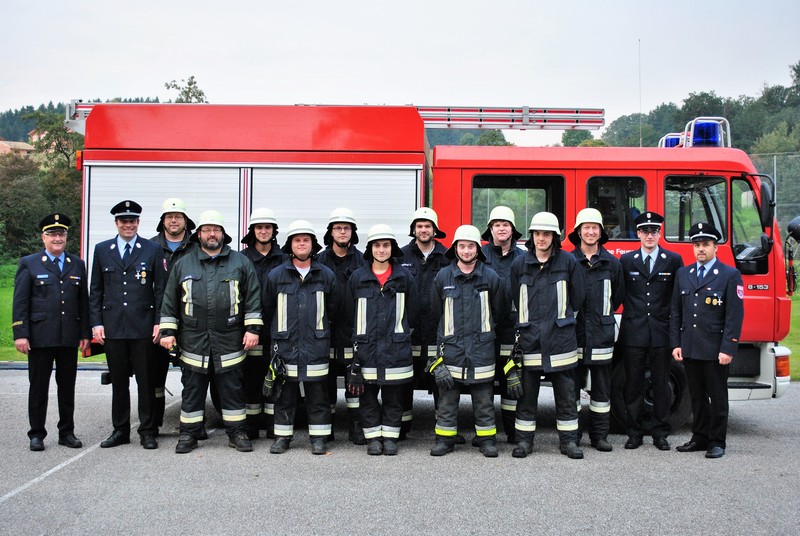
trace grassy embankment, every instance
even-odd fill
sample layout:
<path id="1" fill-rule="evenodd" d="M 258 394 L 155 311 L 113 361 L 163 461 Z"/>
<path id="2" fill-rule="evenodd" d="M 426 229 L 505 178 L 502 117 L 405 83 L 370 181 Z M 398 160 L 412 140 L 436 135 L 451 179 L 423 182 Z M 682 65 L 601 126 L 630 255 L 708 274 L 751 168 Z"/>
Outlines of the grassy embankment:
<path id="1" fill-rule="evenodd" d="M 16 270 L 16 264 L 5 264 L 0 266 L 0 361 L 23 361 L 27 358 L 15 350 L 11 328 L 11 318 L 14 274 Z M 792 350 L 791 369 L 791 380 L 800 380 L 800 329 L 796 330 L 792 329 L 783 343 Z M 792 326 L 800 326 L 800 297 L 795 296 L 792 309 Z M 105 355 L 87 359 L 89 361 L 104 361 Z"/>

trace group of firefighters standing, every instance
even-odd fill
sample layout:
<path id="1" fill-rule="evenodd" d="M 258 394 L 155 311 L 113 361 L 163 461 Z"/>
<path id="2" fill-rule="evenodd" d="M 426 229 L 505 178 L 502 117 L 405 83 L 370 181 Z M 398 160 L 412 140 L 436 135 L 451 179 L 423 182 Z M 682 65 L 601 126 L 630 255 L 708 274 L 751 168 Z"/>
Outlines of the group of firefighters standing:
<path id="1" fill-rule="evenodd" d="M 59 444 L 80 448 L 73 423 L 76 346 L 87 348 L 91 339 L 104 344 L 112 385 L 112 434 L 99 445 L 105 449 L 130 442 L 130 376 L 137 376 L 140 444 L 147 449 L 157 448 L 159 427 L 163 425 L 166 375 L 172 353 L 180 363 L 183 388 L 177 453 L 190 453 L 207 434 L 204 423 L 207 390 L 217 397 L 230 446 L 247 453 L 263 428 L 274 441 L 269 451 L 279 455 L 291 447 L 298 408 L 305 407 L 312 453 L 325 454 L 333 432 L 338 376 L 344 376 L 349 441 L 366 446 L 368 455 L 395 455 L 412 426 L 414 386 L 421 383 L 433 391 L 436 409 L 434 456 L 446 455 L 465 440 L 457 428 L 461 392 L 471 395 L 475 430 L 472 443 L 485 457 L 498 457 L 493 384 L 500 383 L 502 424 L 516 459 L 533 453 L 539 390 L 543 378 L 553 383 L 560 452 L 572 459 L 583 458 L 579 413 L 585 378 L 591 381 L 587 432 L 591 446 L 604 453 L 613 449 L 609 439 L 612 359 L 616 332 L 615 310 L 624 305 L 619 334 L 626 375 L 627 450 L 643 445 L 643 404 L 646 367 L 653 383 L 653 445 L 669 451 L 670 370 L 673 359 L 684 362 L 694 410 L 693 436 L 678 451 L 705 451 L 708 458 L 724 456 L 727 424 L 727 366 L 735 353 L 743 317 L 741 274 L 715 258 L 720 233 L 707 223 L 696 223 L 690 231 L 697 263 L 684 267 L 680 256 L 657 245 L 664 217 L 645 211 L 635 221 L 641 246 L 618 259 L 602 246 L 608 239 L 599 210 L 582 209 L 568 238 L 575 250 L 563 251 L 558 217 L 546 211 L 532 216 L 524 251 L 516 245 L 520 237 L 511 208 L 495 206 L 484 231 L 468 224 L 458 227 L 448 250 L 434 210 L 423 207 L 414 212 L 409 231 L 412 241 L 401 248 L 389 225 L 372 225 L 362 253 L 355 214 L 345 207 L 332 211 L 322 245 L 311 223 L 300 219 L 289 224 L 283 248 L 277 244 L 278 224 L 274 212 L 263 207 L 252 211 L 242 253 L 232 250 L 221 213 L 210 209 L 193 222 L 180 198 L 166 199 L 155 237 L 148 241 L 137 234 L 142 207 L 129 199 L 112 208 L 118 235 L 95 246 L 90 288 L 82 259 L 64 252 L 69 219 L 53 213 L 40 224 L 45 250 L 21 259 L 15 283 L 14 332 L 17 349 L 30 357 L 30 450 L 44 450 L 48 379 L 55 359 L 59 401 Z"/>

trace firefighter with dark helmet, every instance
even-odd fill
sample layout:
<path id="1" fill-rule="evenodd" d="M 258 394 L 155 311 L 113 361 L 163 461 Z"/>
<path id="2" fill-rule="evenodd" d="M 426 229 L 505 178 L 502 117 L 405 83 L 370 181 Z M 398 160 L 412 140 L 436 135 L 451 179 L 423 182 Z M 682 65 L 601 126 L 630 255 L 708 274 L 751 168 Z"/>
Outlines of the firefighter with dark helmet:
<path id="1" fill-rule="evenodd" d="M 263 323 L 261 311 L 260 288 L 252 263 L 228 245 L 233 239 L 226 233 L 222 214 L 215 210 L 207 210 L 200 215 L 197 232 L 191 238 L 199 245 L 176 263 L 170 273 L 161 309 L 161 345 L 168 350 L 179 344 L 183 387 L 180 420 L 180 436 L 174 452 L 181 454 L 189 453 L 196 447 L 201 435 L 209 381 L 212 376 L 219 391 L 223 421 L 230 446 L 241 452 L 253 451 L 252 441 L 247 437 L 245 401 L 242 394 L 245 356 L 258 342 Z"/>
<path id="2" fill-rule="evenodd" d="M 296 220 L 289 225 L 283 251 L 289 256 L 285 262 L 270 272 L 262 293 L 264 318 L 269 324 L 272 343 L 269 368 L 264 384 L 264 396 L 274 396 L 275 406 L 274 426 L 276 438 L 269 452 L 282 455 L 289 447 L 293 437 L 295 416 L 302 383 L 305 397 L 312 454 L 321 455 L 327 453 L 327 441 L 332 427 L 327 385 L 330 363 L 329 355 L 331 336 L 330 320 L 332 311 L 331 299 L 335 290 L 335 273 L 314 258 L 321 248 L 312 225 L 307 220 Z"/>
<path id="3" fill-rule="evenodd" d="M 274 404 L 271 399 L 265 399 L 262 393 L 263 379 L 267 371 L 268 359 L 263 350 L 270 347 L 269 331 L 265 329 L 261 331 L 259 343 L 247 353 L 244 366 L 244 393 L 247 418 L 247 434 L 250 439 L 258 439 L 261 429 L 266 429 L 266 438 L 274 438 L 273 426 Z M 277 237 L 279 233 L 277 219 L 273 210 L 264 207 L 254 209 L 250 216 L 247 234 L 240 240 L 246 247 L 240 252 L 251 261 L 257 273 L 260 289 L 266 285 L 266 278 L 270 271 L 284 262 L 287 255 L 278 246 Z"/>
<path id="4" fill-rule="evenodd" d="M 196 244 L 190 240 L 191 233 L 196 228 L 195 224 L 188 215 L 186 204 L 182 199 L 173 197 L 165 200 L 162 205 L 162 212 L 156 230 L 158 234 L 149 239 L 161 246 L 169 271 L 179 259 L 188 253 Z M 156 359 L 154 365 L 150 370 L 152 374 L 151 380 L 155 393 L 155 401 L 153 409 L 155 423 L 157 427 L 162 427 L 165 408 L 165 386 L 170 363 L 170 351 L 160 346 L 155 346 Z"/>
<path id="5" fill-rule="evenodd" d="M 573 231 L 567 236 L 575 247 L 572 253 L 578 263 L 584 270 L 586 286 L 586 299 L 577 316 L 578 366 L 576 370 L 576 398 L 580 405 L 580 389 L 584 387 L 587 374 L 591 374 L 591 385 L 589 437 L 592 446 L 600 452 L 610 452 L 613 448 L 608 439 L 610 424 L 611 367 L 615 340 L 615 312 L 625 299 L 625 283 L 620 261 L 602 246 L 608 241 L 600 212 L 593 208 L 583 208 L 577 215 Z"/>
<path id="6" fill-rule="evenodd" d="M 402 255 L 400 259 L 402 266 L 409 270 L 414 278 L 417 291 L 416 322 L 412 334 L 412 346 L 415 374 L 415 382 L 408 385 L 404 394 L 404 408 L 401 440 L 411 430 L 413 414 L 413 396 L 415 383 L 425 386 L 434 391 L 436 397 L 436 383 L 430 381 L 430 377 L 425 371 L 428 357 L 436 355 L 436 332 L 438 320 L 431 315 L 431 294 L 436 273 L 451 262 L 445 256 L 446 249 L 437 239 L 445 238 L 446 234 L 438 228 L 438 217 L 435 211 L 427 207 L 422 207 L 413 212 L 409 235 L 413 238 L 411 242 L 401 248 Z"/>
<path id="7" fill-rule="evenodd" d="M 401 254 L 392 229 L 388 225 L 379 224 L 369 228 L 364 259 L 369 263 L 355 271 L 348 281 L 346 302 L 348 317 L 353 319 L 353 339 L 354 357 L 349 369 L 347 386 L 350 395 L 360 397 L 359 413 L 364 436 L 368 442 L 367 453 L 371 455 L 396 455 L 402 420 L 404 385 L 413 382 L 413 363 L 411 349 L 411 330 L 416 296 L 412 275 L 393 258 Z"/>
<path id="8" fill-rule="evenodd" d="M 452 244 L 445 255 L 454 261 L 436 274 L 431 306 L 433 318 L 437 320 L 437 353 L 428 359 L 428 371 L 434 376 L 439 392 L 435 431 L 436 442 L 430 453 L 433 456 L 441 456 L 453 451 L 458 430 L 458 415 L 461 385 L 469 386 L 473 408 L 476 444 L 485 457 L 497 457 L 495 411 L 493 399 L 496 357 L 495 352 L 495 322 L 505 314 L 505 293 L 497 273 L 483 263 L 485 257 L 480 248 L 481 237 L 479 229 L 470 225 L 461 225 L 455 232 Z"/>
<path id="9" fill-rule="evenodd" d="M 331 212 L 323 241 L 326 247 L 318 256 L 318 261 L 332 270 L 336 276 L 336 292 L 332 299 L 334 310 L 341 311 L 345 304 L 345 292 L 349 278 L 356 270 L 365 265 L 363 254 L 355 247 L 359 240 L 355 215 L 352 210 L 345 208 L 336 208 Z M 344 314 L 337 314 L 331 320 L 331 347 L 330 351 L 331 369 L 328 378 L 328 394 L 331 406 L 331 417 L 335 418 L 337 394 L 337 377 L 342 376 L 347 377 L 347 367 L 353 358 L 351 318 Z M 359 397 L 350 395 L 346 389 L 345 395 L 349 423 L 348 428 L 348 439 L 355 444 L 360 445 L 366 444 L 359 418 Z"/>
<path id="10" fill-rule="evenodd" d="M 577 444 L 578 417 L 573 368 L 577 366 L 576 314 L 585 299 L 584 273 L 573 256 L 561 250 L 560 225 L 557 217 L 549 212 L 538 212 L 531 220 L 526 254 L 513 262 L 511 270 L 512 297 L 517 310 L 516 329 L 518 356 L 522 362 L 514 364 L 522 367 L 522 396 L 517 403 L 516 430 L 517 445 L 511 455 L 522 459 L 532 453 L 536 424 L 538 397 L 542 376 L 547 373 L 553 386 L 556 408 L 556 423 L 561 453 L 572 459 L 583 459 L 583 453 Z"/>
<path id="11" fill-rule="evenodd" d="M 516 246 L 521 234 L 515 227 L 515 216 L 513 210 L 505 205 L 492 208 L 482 239 L 488 242 L 481 248 L 486 259 L 484 264 L 493 269 L 500 277 L 508 307 L 502 317 L 497 319 L 496 333 L 497 337 L 495 344 L 497 357 L 496 378 L 500 386 L 501 402 L 501 418 L 508 443 L 515 443 L 516 391 L 509 392 L 505 366 L 509 361 L 514 341 L 514 315 L 510 306 L 512 302 L 511 297 L 510 272 L 513 261 L 519 256 L 524 255 L 524 250 Z"/>

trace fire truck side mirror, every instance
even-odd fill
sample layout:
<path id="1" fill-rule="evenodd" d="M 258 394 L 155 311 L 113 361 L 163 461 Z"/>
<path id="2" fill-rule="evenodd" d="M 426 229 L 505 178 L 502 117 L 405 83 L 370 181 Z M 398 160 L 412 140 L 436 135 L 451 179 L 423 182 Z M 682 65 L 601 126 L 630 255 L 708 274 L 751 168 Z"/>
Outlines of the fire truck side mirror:
<path id="1" fill-rule="evenodd" d="M 760 186 L 761 202 L 759 206 L 759 215 L 762 228 L 767 229 L 771 228 L 774 220 L 774 209 L 775 205 L 770 185 L 763 181 L 762 181 Z"/>
<path id="2" fill-rule="evenodd" d="M 796 216 L 788 225 L 788 235 L 797 242 L 800 243 L 800 216 Z"/>

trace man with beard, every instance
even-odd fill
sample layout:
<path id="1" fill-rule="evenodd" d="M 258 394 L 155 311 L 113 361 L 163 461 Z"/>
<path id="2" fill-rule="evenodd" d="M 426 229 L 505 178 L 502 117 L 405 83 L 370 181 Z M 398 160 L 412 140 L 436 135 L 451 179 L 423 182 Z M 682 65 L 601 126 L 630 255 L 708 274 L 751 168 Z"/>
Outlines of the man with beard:
<path id="1" fill-rule="evenodd" d="M 504 292 L 496 272 L 483 264 L 484 256 L 480 248 L 480 231 L 472 225 L 462 225 L 456 230 L 451 248 L 447 250 L 446 257 L 455 261 L 441 270 L 435 278 L 432 314 L 438 325 L 437 336 L 438 350 L 436 355 L 429 358 L 428 369 L 435 378 L 439 391 L 439 397 L 435 427 L 436 443 L 430 452 L 431 456 L 443 456 L 453 451 L 457 434 L 458 411 L 461 385 L 469 386 L 473 408 L 476 444 L 485 457 L 497 457 L 495 414 L 493 398 L 493 386 L 495 375 L 495 323 L 505 312 Z"/>
<path id="2" fill-rule="evenodd" d="M 44 249 L 20 259 L 14 285 L 12 325 L 16 350 L 28 356 L 29 395 L 28 406 L 30 429 L 28 433 L 31 451 L 42 451 L 47 433 L 45 426 L 48 402 L 50 379 L 55 361 L 59 417 L 58 426 L 58 444 L 73 448 L 82 448 L 82 443 L 74 434 L 74 402 L 77 361 L 76 347 L 85 350 L 89 344 L 90 334 L 86 266 L 79 256 L 66 253 L 67 235 L 71 220 L 64 214 L 54 213 L 42 219 L 39 225 Z"/>
<path id="3" fill-rule="evenodd" d="M 404 394 L 403 424 L 401 428 L 401 440 L 411 430 L 413 414 L 414 383 L 418 382 L 428 386 L 438 398 L 435 382 L 431 382 L 425 371 L 428 358 L 436 356 L 436 335 L 438 319 L 433 317 L 431 310 L 431 298 L 434 279 L 439 270 L 448 265 L 450 261 L 445 256 L 446 248 L 434 238 L 445 238 L 446 234 L 438 228 L 438 217 L 435 211 L 425 206 L 414 211 L 409 234 L 413 239 L 410 243 L 401 248 L 402 255 L 399 260 L 402 266 L 410 271 L 414 279 L 417 291 L 417 310 L 415 316 L 417 320 L 412 333 L 412 347 L 415 381 L 408 385 Z M 463 442 L 463 437 L 459 437 L 459 442 Z"/>
<path id="4" fill-rule="evenodd" d="M 576 399 L 580 404 L 580 389 L 585 386 L 587 370 L 591 377 L 590 420 L 589 433 L 591 445 L 600 452 L 610 452 L 613 448 L 608 439 L 610 420 L 611 369 L 615 338 L 615 311 L 624 300 L 625 284 L 620 261 L 603 247 L 608 240 L 599 210 L 592 208 L 585 208 L 578 213 L 573 231 L 568 237 L 575 247 L 573 254 L 577 262 L 584 270 L 586 286 L 586 302 L 580 308 L 577 319 L 578 366 L 576 370 Z M 582 433 L 578 430 L 579 439 Z"/>
<path id="5" fill-rule="evenodd" d="M 619 334 L 619 342 L 624 350 L 625 381 L 624 396 L 628 439 L 625 445 L 626 449 L 635 449 L 643 444 L 643 405 L 646 386 L 645 371 L 649 364 L 653 403 L 651 432 L 654 446 L 663 451 L 671 450 L 667 437 L 670 431 L 669 419 L 671 398 L 669 378 L 672 361 L 669 343 L 669 325 L 671 301 L 676 276 L 683 263 L 681 256 L 658 245 L 663 217 L 651 210 L 642 213 L 634 220 L 642 247 L 621 255 L 620 260 L 626 283 L 626 293 Z"/>
<path id="6" fill-rule="evenodd" d="M 180 258 L 189 252 L 195 243 L 189 240 L 192 231 L 195 227 L 194 222 L 189 218 L 184 201 L 178 198 L 167 198 L 162 205 L 162 214 L 156 230 L 158 234 L 152 237 L 151 240 L 161 246 L 169 271 Z M 168 350 L 159 345 L 155 347 L 156 358 L 151 369 L 152 374 L 151 381 L 154 391 L 154 405 L 153 410 L 155 424 L 157 428 L 162 426 L 165 408 L 165 385 L 170 362 L 170 355 Z"/>
<path id="7" fill-rule="evenodd" d="M 248 352 L 244 367 L 244 392 L 247 415 L 247 435 L 251 440 L 259 437 L 261 429 L 266 429 L 266 438 L 274 438 L 273 425 L 274 404 L 272 400 L 265 399 L 262 393 L 263 381 L 268 365 L 268 360 L 264 355 L 263 349 L 271 347 L 268 329 L 261 332 L 260 343 Z M 270 271 L 284 262 L 286 256 L 280 249 L 277 242 L 278 224 L 274 212 L 266 208 L 257 208 L 251 213 L 248 232 L 241 241 L 246 247 L 242 252 L 253 264 L 257 274 L 260 288 L 266 287 L 266 279 Z"/>
<path id="8" fill-rule="evenodd" d="M 331 433 L 331 415 L 327 387 L 329 369 L 331 298 L 334 292 L 335 276 L 333 272 L 314 258 L 321 248 L 312 225 L 303 219 L 290 223 L 283 251 L 290 256 L 284 263 L 269 273 L 263 294 L 264 320 L 269 323 L 272 343 L 270 371 L 286 371 L 279 380 L 281 387 L 280 393 L 275 393 L 275 409 L 274 424 L 276 439 L 269 452 L 282 455 L 289 447 L 294 434 L 294 422 L 302 383 L 305 394 L 309 432 L 313 454 L 320 455 L 327 453 L 327 439 Z M 265 382 L 265 395 L 270 396 L 275 387 Z"/>
<path id="9" fill-rule="evenodd" d="M 364 255 L 354 246 L 359 242 L 355 214 L 350 209 L 342 208 L 332 210 L 323 242 L 327 247 L 318 255 L 318 261 L 332 270 L 336 276 L 336 293 L 333 297 L 332 307 L 338 311 L 343 311 L 347 283 L 352 274 L 359 268 L 365 265 Z M 345 314 L 337 314 L 331 321 L 331 347 L 330 351 L 331 367 L 328 377 L 328 394 L 331 406 L 332 425 L 334 420 L 337 397 L 337 376 L 347 377 L 347 368 L 353 359 L 352 336 L 352 318 Z M 365 445 L 366 441 L 359 418 L 359 398 L 345 391 L 347 410 L 349 420 L 348 439 L 356 445 Z"/>
<path id="10" fill-rule="evenodd" d="M 157 429 L 154 418 L 154 390 L 150 383 L 151 371 L 157 358 L 154 346 L 159 340 L 159 311 L 167 278 L 166 263 L 160 247 L 152 241 L 139 237 L 137 233 L 142 209 L 138 203 L 126 199 L 114 206 L 110 212 L 115 218 L 118 236 L 95 245 L 90 290 L 90 319 L 94 340 L 104 345 L 112 386 L 112 421 L 114 429 L 111 435 L 100 444 L 101 448 L 110 448 L 130 443 L 130 401 L 129 384 L 131 372 L 135 373 L 138 392 L 138 406 L 140 443 L 146 449 L 157 449 L 156 437 Z"/>
<path id="11" fill-rule="evenodd" d="M 502 317 L 497 318 L 495 348 L 497 359 L 496 378 L 501 388 L 501 416 L 508 443 L 516 443 L 515 434 L 515 425 L 517 399 L 520 395 L 519 390 L 514 388 L 509 392 L 507 370 L 506 365 L 511 357 L 514 340 L 514 316 L 510 306 L 512 302 L 511 296 L 510 273 L 512 263 L 519 256 L 524 255 L 524 251 L 517 246 L 517 241 L 522 235 L 516 228 L 514 212 L 507 206 L 498 206 L 491 210 L 486 229 L 481 237 L 489 243 L 480 248 L 486 258 L 485 265 L 491 268 L 499 275 L 504 294 L 505 303 L 509 305 Z M 511 383 L 518 381 L 517 371 L 512 376 Z"/>
<path id="12" fill-rule="evenodd" d="M 388 225 L 380 224 L 370 227 L 364 259 L 371 263 L 355 271 L 348 282 L 346 303 L 348 317 L 353 318 L 354 357 L 348 376 L 348 391 L 353 396 L 359 396 L 359 412 L 365 438 L 368 442 L 367 455 L 396 455 L 403 410 L 403 389 L 405 384 L 413 381 L 413 364 L 411 346 L 412 305 L 416 299 L 412 275 L 392 258 L 400 255 L 400 250 L 392 230 Z"/>
<path id="13" fill-rule="evenodd" d="M 180 436 L 174 452 L 181 454 L 187 453 L 196 448 L 202 429 L 209 378 L 213 377 L 219 392 L 223 419 L 230 446 L 241 452 L 253 451 L 252 444 L 246 433 L 246 412 L 242 394 L 243 366 L 246 353 L 257 344 L 262 326 L 260 288 L 252 263 L 228 246 L 232 239 L 225 231 L 222 214 L 211 209 L 201 214 L 197 232 L 191 238 L 200 244 L 176 263 L 170 274 L 161 311 L 162 347 L 171 350 L 179 342 L 183 386 L 180 422 Z"/>
<path id="14" fill-rule="evenodd" d="M 573 256 L 561 250 L 560 227 L 556 215 L 541 211 L 533 216 L 529 229 L 528 252 L 514 261 L 511 271 L 512 296 L 518 313 L 516 326 L 519 348 L 522 353 L 522 378 L 523 394 L 517 404 L 516 429 L 517 445 L 511 454 L 522 459 L 532 453 L 536 423 L 538 397 L 542 375 L 547 373 L 553 386 L 556 408 L 556 421 L 561 453 L 572 459 L 583 459 L 583 453 L 577 444 L 578 417 L 573 368 L 577 367 L 576 315 L 585 298 L 584 273 Z"/>

